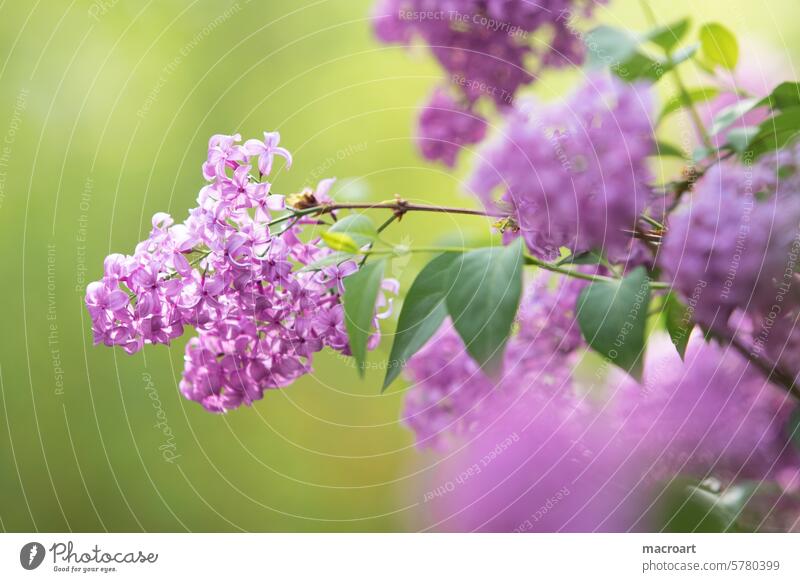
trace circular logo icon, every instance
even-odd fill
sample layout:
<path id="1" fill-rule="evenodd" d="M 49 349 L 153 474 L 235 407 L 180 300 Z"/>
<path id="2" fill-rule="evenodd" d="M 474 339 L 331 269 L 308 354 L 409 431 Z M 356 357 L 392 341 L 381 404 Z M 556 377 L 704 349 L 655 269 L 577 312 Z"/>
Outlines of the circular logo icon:
<path id="1" fill-rule="evenodd" d="M 33 570 L 40 566 L 45 557 L 45 549 L 43 545 L 37 542 L 30 542 L 23 546 L 20 552 L 20 562 L 23 568 L 27 570 Z"/>

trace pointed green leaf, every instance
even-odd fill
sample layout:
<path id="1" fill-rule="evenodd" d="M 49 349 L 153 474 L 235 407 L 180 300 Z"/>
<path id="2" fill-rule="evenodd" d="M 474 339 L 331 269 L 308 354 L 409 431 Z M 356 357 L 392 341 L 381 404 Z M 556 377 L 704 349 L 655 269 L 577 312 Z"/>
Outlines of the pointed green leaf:
<path id="1" fill-rule="evenodd" d="M 577 319 L 584 338 L 594 350 L 636 378 L 641 380 L 643 354 L 645 346 L 645 329 L 650 295 L 649 278 L 644 268 L 640 267 L 619 281 L 603 281 L 595 282 L 583 289 L 578 300 L 577 309 Z"/>
<path id="2" fill-rule="evenodd" d="M 684 62 L 694 56 L 697 51 L 700 47 L 699 43 L 695 43 L 681 48 L 672 55 L 670 57 L 665 70 L 669 70 Z"/>
<path id="3" fill-rule="evenodd" d="M 667 101 L 659 116 L 659 123 L 672 114 L 684 107 L 692 104 L 705 102 L 714 98 L 718 95 L 719 91 L 716 87 L 700 87 L 687 90 L 688 101 L 681 95 L 674 96 Z"/>
<path id="4" fill-rule="evenodd" d="M 728 70 L 732 70 L 736 67 L 739 56 L 739 50 L 738 43 L 735 36 L 729 29 L 718 23 L 709 23 L 700 28 L 699 35 L 702 51 L 703 61 L 711 65 L 719 65 Z"/>
<path id="5" fill-rule="evenodd" d="M 521 238 L 508 246 L 479 249 L 458 256 L 450 268 L 454 282 L 446 300 L 447 310 L 470 355 L 490 374 L 496 373 L 502 367 L 502 356 L 519 304 L 522 288 L 523 247 Z"/>
<path id="6" fill-rule="evenodd" d="M 686 159 L 686 153 L 677 146 L 663 141 L 657 140 L 655 143 L 655 148 L 654 155 L 662 157 L 676 157 L 682 159 Z"/>
<path id="7" fill-rule="evenodd" d="M 788 421 L 786 431 L 788 437 L 795 451 L 800 453 L 800 406 L 799 406 L 793 410 Z"/>
<path id="8" fill-rule="evenodd" d="M 400 314 L 383 385 L 383 391 L 397 378 L 405 364 L 429 340 L 439 327 L 447 314 L 446 297 L 453 285 L 453 272 L 449 268 L 459 257 L 459 253 L 445 253 L 436 257 L 420 271 L 405 297 Z"/>
<path id="9" fill-rule="evenodd" d="M 783 148 L 800 136 L 800 106 L 783 110 L 760 124 L 758 133 L 752 137 L 746 151 L 755 158 L 761 155 Z"/>
<path id="10" fill-rule="evenodd" d="M 386 260 L 382 259 L 365 265 L 360 270 L 344 279 L 345 290 L 343 296 L 345 319 L 351 353 L 355 359 L 359 374 L 363 376 L 368 339 L 371 335 L 377 297 L 383 277 Z"/>
<path id="11" fill-rule="evenodd" d="M 770 94 L 759 102 L 759 105 L 767 105 L 774 110 L 781 110 L 793 107 L 800 106 L 800 83 L 796 82 L 783 82 L 774 88 Z"/>
<path id="12" fill-rule="evenodd" d="M 735 103 L 721 110 L 714 118 L 712 122 L 712 126 L 710 131 L 711 135 L 715 135 L 729 127 L 751 110 L 759 106 L 759 100 L 752 98 L 739 99 L 736 103 Z"/>
<path id="13" fill-rule="evenodd" d="M 730 129 L 726 137 L 726 145 L 728 146 L 736 152 L 740 154 L 747 150 L 760 131 L 759 127 L 746 126 L 748 127 L 735 127 Z"/>
<path id="14" fill-rule="evenodd" d="M 690 21 L 687 17 L 671 24 L 658 27 L 648 32 L 644 37 L 644 39 L 655 44 L 668 52 L 684 38 L 690 27 Z"/>
<path id="15" fill-rule="evenodd" d="M 602 256 L 598 253 L 594 251 L 586 251 L 576 254 L 570 254 L 558 260 L 555 264 L 557 266 L 561 266 L 570 264 L 581 265 L 593 265 L 602 263 Z"/>
<path id="16" fill-rule="evenodd" d="M 622 65 L 635 55 L 638 45 L 638 40 L 626 30 L 605 25 L 601 25 L 588 32 L 585 36 L 585 42 L 587 50 L 587 67 L 595 70 Z"/>
<path id="17" fill-rule="evenodd" d="M 682 360 L 684 359 L 687 346 L 694 324 L 689 309 L 677 297 L 674 293 L 669 293 L 665 299 L 664 310 L 665 326 L 672 342 L 675 346 Z"/>

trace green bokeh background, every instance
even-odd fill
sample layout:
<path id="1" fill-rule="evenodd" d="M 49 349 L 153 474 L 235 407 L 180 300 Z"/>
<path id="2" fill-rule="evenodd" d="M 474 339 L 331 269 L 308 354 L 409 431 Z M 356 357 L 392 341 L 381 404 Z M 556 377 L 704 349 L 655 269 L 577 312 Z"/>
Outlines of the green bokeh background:
<path id="1" fill-rule="evenodd" d="M 315 374 L 284 390 L 271 392 L 254 407 L 218 417 L 183 399 L 177 390 L 184 345 L 149 347 L 131 358 L 119 350 L 92 347 L 82 288 L 101 273 L 103 257 L 110 252 L 128 252 L 147 234 L 151 214 L 166 210 L 182 221 L 203 182 L 199 170 L 210 134 L 240 132 L 247 138 L 276 128 L 296 157 L 293 169 L 277 174 L 274 191 L 292 192 L 323 177 L 356 178 L 341 186 L 342 196 L 378 202 L 395 194 L 432 203 L 474 204 L 462 194 L 463 169 L 451 173 L 420 160 L 411 141 L 415 108 L 443 75 L 422 49 L 409 52 L 375 43 L 370 30 L 370 0 L 157 2 L 40 0 L 0 2 L 0 149 L 0 237 L 5 258 L 0 300 L 3 312 L 0 346 L 0 530 L 233 531 L 387 531 L 417 529 L 427 524 L 419 502 L 438 457 L 414 450 L 411 434 L 398 422 L 404 386 L 379 396 L 380 369 L 371 371 L 362 382 L 349 362 L 326 352 L 316 359 Z M 795 0 L 675 2 L 655 2 L 661 20 L 693 13 L 695 21 L 717 20 L 790 62 L 800 47 L 800 25 Z M 472 238 L 489 237 L 488 225 L 472 217 L 450 220 L 410 215 L 389 236 L 414 244 L 432 243 L 446 233 Z M 599 20 L 644 29 L 637 1 L 618 0 L 599 13 Z M 559 95 L 576 75 L 556 73 L 545 76 L 535 91 L 547 96 Z M 153 393 L 173 435 L 175 461 L 165 462 Z M 406 287 L 417 266 L 414 261 L 392 267 Z M 378 364 L 386 352 L 379 350 L 372 358 Z"/>

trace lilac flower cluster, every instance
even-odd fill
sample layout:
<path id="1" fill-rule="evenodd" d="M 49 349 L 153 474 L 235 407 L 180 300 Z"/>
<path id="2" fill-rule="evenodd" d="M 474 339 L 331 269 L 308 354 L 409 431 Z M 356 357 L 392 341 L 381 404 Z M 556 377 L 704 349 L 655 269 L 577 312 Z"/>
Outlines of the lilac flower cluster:
<path id="1" fill-rule="evenodd" d="M 423 108 L 420 113 L 418 125 L 418 141 L 421 153 L 428 160 L 438 160 L 450 167 L 455 166 L 457 156 L 463 147 L 482 141 L 486 133 L 487 121 L 478 114 L 462 106 L 443 89 L 436 89 L 432 95 L 430 100 Z"/>
<path id="2" fill-rule="evenodd" d="M 264 139 L 241 142 L 240 136 L 215 135 L 211 138 L 202 172 L 208 184 L 200 190 L 195 207 L 183 223 L 177 224 L 164 212 L 153 216 L 151 236 L 137 245 L 133 256 L 111 255 L 105 261 L 103 278 L 87 287 L 86 302 L 92 321 L 94 343 L 121 347 L 131 355 L 147 344 L 168 344 L 183 334 L 186 325 L 195 327 L 198 335 L 187 342 L 181 393 L 211 411 L 223 412 L 260 399 L 265 389 L 283 387 L 311 369 L 312 355 L 327 346 L 343 353 L 350 353 L 341 302 L 342 279 L 357 269 L 353 260 L 318 270 L 302 269 L 332 252 L 301 238 L 304 225 L 315 222 L 290 212 L 273 219 L 274 212 L 286 209 L 283 196 L 271 194 L 271 184 L 263 179 L 271 173 L 275 157 L 282 157 L 289 168 L 293 157 L 279 145 L 278 133 L 264 133 Z M 307 191 L 302 195 L 319 205 L 330 201 L 327 194 L 332 181 L 326 179 L 315 192 Z M 372 345 L 378 339 L 377 320 Z"/>
<path id="3" fill-rule="evenodd" d="M 550 0 L 545 3 L 520 0 L 383 0 L 377 4 L 373 13 L 376 34 L 382 42 L 410 44 L 417 36 L 428 45 L 435 57 L 449 74 L 468 80 L 464 93 L 471 102 L 477 99 L 488 89 L 498 105 L 502 105 L 508 95 L 513 95 L 519 86 L 529 83 L 536 78 L 525 69 L 525 61 L 530 56 L 537 58 L 541 66 L 561 66 L 581 63 L 585 49 L 580 37 L 570 28 L 573 15 L 590 16 L 595 6 L 605 2 L 593 0 Z M 538 34 L 537 43 L 531 44 L 528 37 L 533 34 Z"/>
<path id="4" fill-rule="evenodd" d="M 484 122 L 475 109 L 475 104 L 482 96 L 490 99 L 501 109 L 511 105 L 519 88 L 535 81 L 538 72 L 531 73 L 525 66 L 533 59 L 537 60 L 539 69 L 581 63 L 585 49 L 580 36 L 571 29 L 575 16 L 590 16 L 596 5 L 602 4 L 605 0 L 550 0 L 545 3 L 520 0 L 381 0 L 376 4 L 373 14 L 375 31 L 379 39 L 386 43 L 410 44 L 419 38 L 429 47 L 434 56 L 450 77 L 449 85 L 461 98 L 442 105 L 442 88 L 436 89 L 419 120 L 420 148 L 424 158 L 453 166 L 459 146 L 477 143 L 484 137 Z M 430 139 L 440 139 L 443 143 L 436 148 Z M 531 43 L 529 36 L 537 34 L 536 43 Z M 444 109 L 440 114 L 431 112 Z"/>
<path id="5" fill-rule="evenodd" d="M 794 403 L 785 391 L 765 380 L 740 354 L 705 342 L 699 333 L 691 340 L 685 363 L 681 361 L 667 337 L 657 338 L 647 359 L 643 386 L 626 376 L 620 380 L 614 373 L 608 382 L 609 399 L 604 406 L 585 404 L 576 397 L 552 399 L 551 388 L 532 376 L 522 377 L 513 406 L 499 398 L 490 399 L 480 419 L 475 421 L 467 442 L 435 469 L 432 483 L 454 481 L 459 485 L 425 510 L 433 513 L 440 529 L 459 531 L 615 531 L 648 530 L 656 526 L 641 510 L 660 498 L 665 484 L 678 472 L 702 480 L 713 477 L 723 488 L 745 479 L 769 480 L 778 485 L 762 515 L 774 522 L 775 504 L 786 494 L 800 492 L 800 456 L 790 446 L 786 423 Z M 484 380 L 486 393 L 496 388 Z"/>
<path id="6" fill-rule="evenodd" d="M 636 229 L 640 214 L 650 202 L 651 193 L 648 187 L 651 177 L 646 158 L 653 152 L 654 132 L 650 116 L 652 105 L 648 90 L 603 77 L 591 77 L 566 102 L 549 105 L 527 102 L 509 111 L 502 133 L 480 152 L 480 160 L 470 181 L 470 188 L 489 207 L 495 207 L 495 192 L 500 189 L 500 205 L 510 209 L 530 250 L 540 257 L 550 259 L 557 257 L 561 246 L 576 252 L 592 250 L 602 251 L 613 260 L 622 260 L 631 252 L 631 232 Z"/>
<path id="7" fill-rule="evenodd" d="M 797 305 L 797 291 L 793 287 L 800 249 L 800 201 L 796 195 L 800 188 L 800 149 L 794 147 L 760 159 L 757 163 L 728 161 L 715 166 L 698 182 L 692 195 L 672 218 L 664 240 L 659 260 L 668 278 L 692 306 L 697 321 L 723 330 L 737 308 L 759 318 L 767 315 L 775 304 L 781 304 L 780 311 L 786 314 L 789 305 Z"/>
<path id="8" fill-rule="evenodd" d="M 407 374 L 414 383 L 406 398 L 404 421 L 416 433 L 417 447 L 443 449 L 455 440 L 468 435 L 488 422 L 490 416 L 503 407 L 511 407 L 532 386 L 536 386 L 537 398 L 549 403 L 552 410 L 568 411 L 579 405 L 572 391 L 570 369 L 575 360 L 571 356 L 582 341 L 574 313 L 563 307 L 574 305 L 585 282 L 577 279 L 542 277 L 528 287 L 518 314 L 518 331 L 509 341 L 506 347 L 504 365 L 509 374 L 496 382 L 488 378 L 466 352 L 463 342 L 450 324 L 445 324 L 428 344 L 409 361 Z"/>
<path id="9" fill-rule="evenodd" d="M 616 390 L 613 400 L 620 434 L 632 452 L 645 455 L 647 473 L 654 478 L 666 478 L 680 472 L 703 478 L 711 475 L 727 484 L 739 479 L 775 479 L 789 489 L 800 490 L 800 457 L 791 445 L 787 428 L 789 417 L 795 405 L 793 397 L 783 389 L 771 383 L 740 354 L 732 349 L 705 342 L 699 332 L 692 337 L 683 363 L 667 338 L 658 338 L 648 351 L 643 385 L 625 377 Z"/>

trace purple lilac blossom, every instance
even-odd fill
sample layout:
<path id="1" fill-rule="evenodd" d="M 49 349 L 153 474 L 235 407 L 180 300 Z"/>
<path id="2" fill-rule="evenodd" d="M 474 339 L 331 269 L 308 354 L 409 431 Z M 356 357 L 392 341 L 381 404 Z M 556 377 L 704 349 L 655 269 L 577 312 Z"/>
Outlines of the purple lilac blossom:
<path id="1" fill-rule="evenodd" d="M 476 105 L 482 97 L 492 100 L 497 107 L 504 110 L 513 105 L 518 89 L 533 82 L 542 68 L 581 63 L 584 51 L 582 37 L 573 28 L 576 17 L 589 17 L 597 5 L 603 4 L 606 0 L 549 0 L 545 2 L 531 2 L 523 0 L 378 0 L 373 11 L 375 33 L 382 42 L 410 45 L 420 39 L 430 50 L 448 74 L 450 89 L 460 94 L 460 100 L 452 100 L 442 88 L 434 90 L 418 121 L 418 142 L 422 155 L 429 160 L 442 162 L 451 167 L 455 165 L 456 155 L 462 146 L 480 142 L 485 134 L 485 122 Z M 532 58 L 539 60 L 534 73 L 528 71 Z"/>
<path id="2" fill-rule="evenodd" d="M 800 188 L 800 148 L 794 147 L 754 162 L 726 161 L 711 168 L 671 218 L 663 243 L 659 261 L 667 277 L 693 307 L 696 321 L 718 329 L 725 329 L 733 312 L 740 309 L 758 318 L 768 313 L 776 303 L 783 303 L 785 296 L 789 299 L 781 309 L 788 311 L 787 305 L 797 305 L 796 288 L 787 294 L 794 281 L 800 232 L 800 200 L 796 197 Z"/>
<path id="3" fill-rule="evenodd" d="M 557 400 L 529 380 L 521 379 L 525 386 L 512 401 L 493 400 L 466 442 L 436 467 L 425 502 L 435 529 L 462 531 L 511 531 L 522 532 L 650 530 L 657 526 L 647 508 L 661 497 L 665 487 L 677 473 L 692 476 L 699 481 L 712 478 L 723 487 L 747 480 L 771 483 L 771 493 L 759 499 L 763 527 L 788 528 L 792 524 L 775 522 L 775 506 L 788 504 L 792 520 L 798 516 L 797 502 L 787 501 L 800 490 L 800 456 L 791 448 L 786 424 L 794 404 L 788 393 L 767 381 L 737 353 L 706 342 L 699 333 L 692 338 L 685 362 L 681 361 L 667 337 L 657 336 L 647 357 L 643 385 L 624 374 L 611 374 L 607 404 L 590 406 L 575 397 Z"/>
<path id="4" fill-rule="evenodd" d="M 532 82 L 536 76 L 526 70 L 526 62 L 531 55 L 536 59 L 540 67 L 578 64 L 583 60 L 584 48 L 580 36 L 572 30 L 573 18 L 577 16 L 590 16 L 594 8 L 605 2 L 593 0 L 549 0 L 545 2 L 531 2 L 524 0 L 381 0 L 376 4 L 373 13 L 375 31 L 380 40 L 387 43 L 411 44 L 417 37 L 427 44 L 439 62 L 464 90 L 465 96 L 473 102 L 483 95 L 493 98 L 499 106 L 506 106 L 519 87 Z M 533 34 L 536 42 L 531 42 Z"/>
<path id="5" fill-rule="evenodd" d="M 286 209 L 283 197 L 270 193 L 270 183 L 260 180 L 271 172 L 276 155 L 290 164 L 292 155 L 279 145 L 278 133 L 264 133 L 264 140 L 249 140 L 242 146 L 240 136 L 215 135 L 209 140 L 208 157 L 201 170 L 208 183 L 198 194 L 197 204 L 184 222 L 176 225 L 170 216 L 160 212 L 153 217 L 151 235 L 137 246 L 132 256 L 110 255 L 105 261 L 103 278 L 87 286 L 86 303 L 91 318 L 95 344 L 118 345 L 131 354 L 141 350 L 144 344 L 166 344 L 183 335 L 186 325 L 195 327 L 198 334 L 187 343 L 181 393 L 213 412 L 223 412 L 260 399 L 266 389 L 282 387 L 311 370 L 312 355 L 327 346 L 348 355 L 349 349 L 341 302 L 342 279 L 358 269 L 353 260 L 318 271 L 302 269 L 332 252 L 317 245 L 316 237 L 306 243 L 300 236 L 306 224 L 314 224 L 314 218 L 289 218 L 270 228 L 274 212 Z M 385 311 L 376 315 L 370 347 L 374 348 L 379 338 L 378 321 L 392 305 L 382 292 L 376 307 Z M 306 194 L 320 197 L 317 203 L 329 201 L 330 179 Z M 396 284 L 386 279 L 385 291 L 396 292 Z M 253 175 L 252 157 L 257 161 L 258 177 Z"/>
<path id="6" fill-rule="evenodd" d="M 795 403 L 793 397 L 785 390 L 771 383 L 737 351 L 704 340 L 701 333 L 697 332 L 692 336 L 683 363 L 667 337 L 659 336 L 652 340 L 647 354 L 643 384 L 639 384 L 626 376 L 615 387 L 612 401 L 620 436 L 633 454 L 643 454 L 646 464 L 643 471 L 652 479 L 666 478 L 679 472 L 701 478 L 712 476 L 726 484 L 743 479 L 765 480 L 774 479 L 793 489 L 800 489 L 800 480 L 794 480 L 800 469 L 800 457 L 789 441 L 787 424 Z"/>
<path id="7" fill-rule="evenodd" d="M 482 141 L 486 133 L 486 120 L 478 114 L 462 106 L 448 94 L 446 90 L 439 88 L 434 91 L 429 102 L 422 108 L 418 122 L 418 144 L 423 157 L 432 161 L 440 161 L 450 167 L 454 167 L 458 153 L 462 148 Z"/>
<path id="8" fill-rule="evenodd" d="M 631 255 L 632 232 L 637 226 L 639 216 L 651 201 L 652 195 L 648 185 L 652 181 L 646 158 L 653 152 L 654 136 L 651 120 L 652 100 L 648 90 L 604 77 L 591 77 L 566 102 L 547 105 L 529 101 L 510 110 L 501 133 L 479 152 L 479 161 L 470 181 L 470 189 L 489 207 L 496 207 L 496 191 L 500 196 L 499 205 L 510 209 L 518 224 L 521 235 L 532 252 L 544 259 L 557 258 L 561 246 L 576 252 L 592 250 L 601 251 L 613 260 L 621 260 Z"/>
<path id="9" fill-rule="evenodd" d="M 434 528 L 441 531 L 526 532 L 562 532 L 627 531 L 633 527 L 641 513 L 646 486 L 636 484 L 637 465 L 629 459 L 624 448 L 614 441 L 614 434 L 608 425 L 596 419 L 597 413 L 588 409 L 566 410 L 562 403 L 548 400 L 531 387 L 512 407 L 504 405 L 492 414 L 493 422 L 482 427 L 464 447 L 447 458 L 434 472 L 425 509 L 434 519 Z"/>

